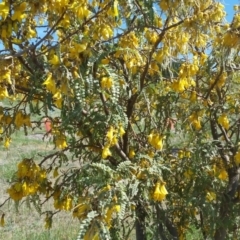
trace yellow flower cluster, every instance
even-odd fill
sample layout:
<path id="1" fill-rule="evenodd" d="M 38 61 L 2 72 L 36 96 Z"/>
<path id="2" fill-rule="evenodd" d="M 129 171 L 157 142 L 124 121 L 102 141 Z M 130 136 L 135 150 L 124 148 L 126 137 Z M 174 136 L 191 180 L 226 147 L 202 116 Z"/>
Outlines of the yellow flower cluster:
<path id="1" fill-rule="evenodd" d="M 216 85 L 220 88 L 222 88 L 225 84 L 227 77 L 227 72 L 223 72 L 219 78 Z"/>
<path id="2" fill-rule="evenodd" d="M 207 191 L 206 196 L 206 200 L 210 202 L 216 200 L 216 193 L 215 193 L 212 191 Z"/>
<path id="3" fill-rule="evenodd" d="M 168 193 L 165 187 L 165 183 L 164 182 L 160 182 L 158 181 L 155 186 L 155 189 L 153 193 L 152 197 L 154 201 L 161 201 L 165 199 L 167 194 L 168 194 Z"/>
<path id="4" fill-rule="evenodd" d="M 240 150 L 237 150 L 239 151 L 235 154 L 234 159 L 234 160 L 236 164 L 240 164 Z"/>
<path id="5" fill-rule="evenodd" d="M 40 168 L 40 166 L 35 163 L 32 159 L 24 159 L 18 164 L 17 177 L 17 182 L 12 185 L 7 191 L 10 196 L 13 200 L 18 201 L 22 199 L 24 197 L 29 195 L 33 195 L 38 191 L 42 191 L 41 186 L 41 184 L 45 181 L 46 177 L 46 172 L 45 170 Z"/>
<path id="6" fill-rule="evenodd" d="M 105 146 L 103 147 L 102 154 L 102 158 L 105 159 L 109 156 L 113 155 L 112 154 L 110 150 L 110 147 L 116 145 L 118 141 L 118 137 L 122 137 L 125 133 L 125 131 L 122 125 L 123 124 L 119 124 L 118 129 L 116 129 L 112 126 L 110 126 L 106 134 L 106 141 L 107 139 Z"/>
<path id="7" fill-rule="evenodd" d="M 72 212 L 73 217 L 77 217 L 79 220 L 83 220 L 87 215 L 88 213 L 91 209 L 91 207 L 89 203 L 89 199 L 82 199 L 80 197 L 79 201 L 79 204 L 73 208 L 73 214 Z"/>
<path id="8" fill-rule="evenodd" d="M 228 179 L 228 172 L 223 168 L 225 167 L 221 166 L 217 167 L 216 164 L 213 164 L 211 171 L 209 171 L 209 174 L 218 178 L 219 178 L 219 179 L 224 181 Z"/>
<path id="9" fill-rule="evenodd" d="M 22 111 L 18 111 L 15 116 L 15 120 L 14 123 L 17 129 L 18 129 L 23 126 L 25 125 L 26 126 L 31 127 L 32 125 L 31 126 L 30 114 L 26 115 L 28 114 L 23 114 Z"/>
<path id="10" fill-rule="evenodd" d="M 104 39 L 102 40 L 107 40 L 112 37 L 113 37 L 113 30 L 111 26 L 105 23 L 103 23 L 99 25 L 93 30 L 93 39 L 95 40 Z"/>
<path id="11" fill-rule="evenodd" d="M 236 33 L 232 31 L 229 31 L 225 33 L 223 37 L 223 45 L 227 47 L 234 48 L 238 46 L 240 41 L 239 35 Z"/>
<path id="12" fill-rule="evenodd" d="M 194 113 L 190 115 L 188 119 L 193 127 L 197 130 L 200 130 L 201 128 L 201 117 L 197 115 L 199 114 L 196 113 Z"/>
<path id="13" fill-rule="evenodd" d="M 4 216 L 5 216 L 4 212 L 1 216 L 0 225 L 2 227 L 4 227 L 5 223 Z"/>
<path id="14" fill-rule="evenodd" d="M 227 130 L 229 129 L 229 121 L 227 116 L 226 113 L 223 113 L 222 115 L 218 117 L 218 124 L 219 124 L 224 128 Z"/>
<path id="15" fill-rule="evenodd" d="M 195 87 L 195 82 L 192 78 L 198 71 L 199 70 L 198 66 L 198 62 L 196 58 L 194 58 L 194 60 L 193 64 L 187 63 L 183 63 L 180 68 L 178 80 L 175 80 L 172 84 L 172 89 L 175 91 L 180 93 L 187 89 L 191 87 Z"/>
<path id="16" fill-rule="evenodd" d="M 132 48 L 134 49 L 139 47 L 139 39 L 135 34 L 135 32 L 131 32 L 127 34 L 120 38 L 119 42 L 119 46 L 123 48 Z"/>
<path id="17" fill-rule="evenodd" d="M 136 154 L 133 148 L 130 148 L 129 153 L 128 155 L 129 159 L 133 159 Z"/>
<path id="18" fill-rule="evenodd" d="M 101 82 L 101 87 L 104 89 L 110 89 L 112 87 L 113 83 L 113 81 L 111 77 L 102 77 Z"/>
<path id="19" fill-rule="evenodd" d="M 45 227 L 44 225 L 45 229 L 50 229 L 52 226 L 52 217 L 51 215 L 50 217 L 48 213 L 45 218 Z"/>
<path id="20" fill-rule="evenodd" d="M 113 214 L 116 213 L 120 212 L 121 208 L 121 206 L 117 204 L 115 205 L 114 205 L 110 208 L 108 209 L 106 214 L 105 219 L 106 222 L 108 227 L 110 228 L 111 227 L 112 217 L 113 219 Z"/>
<path id="21" fill-rule="evenodd" d="M 54 205 L 55 209 L 63 210 L 68 211 L 70 211 L 72 208 L 73 207 L 72 202 L 73 198 L 71 196 L 67 195 L 65 197 L 61 198 L 60 197 L 59 195 L 57 198 L 55 194 L 54 199 Z"/>
<path id="22" fill-rule="evenodd" d="M 55 141 L 55 146 L 60 149 L 65 149 L 68 145 L 66 140 L 66 136 L 62 133 L 58 134 L 57 133 L 54 137 Z"/>
<path id="23" fill-rule="evenodd" d="M 83 240 L 100 240 L 99 234 L 99 230 L 97 225 L 96 222 L 93 222 L 89 228 L 84 236 Z"/>
<path id="24" fill-rule="evenodd" d="M 163 146 L 163 142 L 164 136 L 161 135 L 155 132 L 151 132 L 148 136 L 148 141 L 152 146 L 158 150 L 162 150 Z"/>

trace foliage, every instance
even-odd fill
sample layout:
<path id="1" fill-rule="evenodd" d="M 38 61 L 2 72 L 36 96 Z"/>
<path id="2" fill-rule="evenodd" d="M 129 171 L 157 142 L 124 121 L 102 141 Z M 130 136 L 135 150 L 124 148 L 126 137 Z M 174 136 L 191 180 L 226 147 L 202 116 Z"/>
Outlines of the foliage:
<path id="1" fill-rule="evenodd" d="M 18 1 L 5 0 L 0 3 L 0 37 L 3 48 L 0 54 L 1 65 L 0 96 L 0 131 L 2 144 L 11 151 L 11 135 L 18 130 L 26 134 L 39 128 L 46 119 L 51 122 L 51 140 L 55 146 L 52 152 L 44 155 L 40 162 L 32 157 L 20 159 L 11 185 L 7 190 L 9 197 L 18 203 L 26 200 L 45 216 L 45 227 L 50 229 L 58 211 L 68 211 L 81 222 L 78 239 L 128 239 L 134 227 L 137 239 L 184 239 L 190 229 L 199 229 L 204 239 L 209 238 L 217 239 L 238 238 L 238 229 L 240 160 L 239 139 L 240 134 L 239 121 L 239 36 L 240 18 L 239 7 L 235 6 L 236 13 L 231 24 L 225 22 L 224 5 L 213 0 L 156 0 L 118 0 L 88 1 L 62 0 Z M 53 202 L 53 209 L 43 213 L 41 206 L 48 201 Z M 5 222 L 3 213 L 1 219 L 1 226 Z"/>

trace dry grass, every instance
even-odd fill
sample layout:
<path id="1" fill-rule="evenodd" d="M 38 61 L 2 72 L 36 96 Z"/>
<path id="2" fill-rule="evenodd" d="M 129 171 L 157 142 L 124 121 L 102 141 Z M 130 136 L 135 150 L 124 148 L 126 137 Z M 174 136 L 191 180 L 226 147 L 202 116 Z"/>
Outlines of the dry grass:
<path id="1" fill-rule="evenodd" d="M 0 215 L 2 211 L 5 213 L 5 226 L 0 228 L 0 239 L 11 240 L 56 240 L 54 239 L 63 240 L 69 240 L 77 238 L 79 228 L 79 224 L 76 219 L 72 219 L 71 213 L 67 212 L 63 212 L 55 215 L 53 219 L 53 226 L 51 230 L 45 230 L 44 225 L 44 220 L 45 216 L 40 216 L 33 206 L 30 209 L 24 201 L 19 207 L 19 211 L 18 212 L 13 201 L 11 201 L 0 208 Z M 34 158 L 34 160 L 40 160 L 39 154 L 46 154 L 52 150 L 52 145 L 47 141 L 42 141 L 43 132 L 40 132 L 26 136 L 19 132 L 13 136 L 12 143 L 9 149 L 7 150 L 0 146 L 0 204 L 8 197 L 6 190 L 10 185 L 14 174 L 17 168 L 17 163 L 24 158 Z M 44 207 L 45 211 L 52 208 L 52 203 L 48 203 Z"/>

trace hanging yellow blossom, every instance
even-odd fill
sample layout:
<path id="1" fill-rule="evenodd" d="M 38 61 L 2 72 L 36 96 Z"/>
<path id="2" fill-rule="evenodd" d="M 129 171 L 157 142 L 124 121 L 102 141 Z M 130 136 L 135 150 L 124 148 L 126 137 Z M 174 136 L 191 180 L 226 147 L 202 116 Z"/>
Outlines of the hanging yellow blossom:
<path id="1" fill-rule="evenodd" d="M 225 180 L 227 180 L 228 176 L 228 174 L 226 170 L 224 169 L 222 169 L 219 174 L 218 177 L 220 179 L 224 181 Z"/>
<path id="2" fill-rule="evenodd" d="M 201 123 L 200 118 L 201 120 L 200 115 L 199 117 L 197 113 L 193 113 L 193 114 L 188 117 L 190 118 L 188 118 L 193 127 L 197 130 L 200 130 L 201 128 Z"/>
<path id="3" fill-rule="evenodd" d="M 119 134 L 121 138 L 125 133 L 125 131 L 122 125 L 120 125 L 119 130 Z"/>
<path id="4" fill-rule="evenodd" d="M 0 222 L 0 226 L 3 227 L 4 227 L 5 223 L 4 216 L 5 218 L 5 214 L 2 214 Z"/>
<path id="5" fill-rule="evenodd" d="M 17 129 L 19 129 L 22 125 L 23 127 L 24 121 L 23 115 L 22 111 L 18 111 L 15 117 L 15 119 L 14 123 Z"/>
<path id="6" fill-rule="evenodd" d="M 227 130 L 229 129 L 229 121 L 227 116 L 225 113 L 223 114 L 220 116 L 219 115 L 218 122 L 219 124 Z"/>
<path id="7" fill-rule="evenodd" d="M 113 7 L 113 15 L 114 17 L 118 17 L 119 13 L 118 12 L 118 1 L 116 0 L 114 0 Z"/>
<path id="8" fill-rule="evenodd" d="M 157 133 L 152 132 L 152 134 L 151 132 L 148 136 L 148 141 L 152 146 L 158 150 L 162 150 L 163 146 L 163 142 L 164 136 L 161 135 Z"/>
<path id="9" fill-rule="evenodd" d="M 2 100 L 8 97 L 9 97 L 9 95 L 6 87 L 1 87 L 0 85 L 0 100 Z"/>
<path id="10" fill-rule="evenodd" d="M 84 6 L 79 6 L 81 7 L 77 8 L 77 17 L 81 20 L 82 20 L 88 17 L 90 13 L 90 11 L 88 9 L 86 5 L 82 5 Z"/>
<path id="11" fill-rule="evenodd" d="M 5 138 L 4 147 L 8 149 L 10 145 L 11 141 L 11 138 L 6 138 L 8 137 Z"/>
<path id="12" fill-rule="evenodd" d="M 11 77 L 11 70 L 7 69 L 8 70 L 5 70 L 2 72 L 2 76 L 1 77 L 0 82 L 11 84 L 12 84 Z"/>
<path id="13" fill-rule="evenodd" d="M 114 129 L 111 125 L 107 132 L 106 136 L 109 143 L 111 143 L 111 142 L 113 139 L 115 130 Z"/>
<path id="14" fill-rule="evenodd" d="M 240 164 L 240 151 L 238 151 L 234 157 L 235 162 L 236 164 Z"/>
<path id="15" fill-rule="evenodd" d="M 155 190 L 154 191 L 153 196 L 152 196 L 154 201 L 161 201 L 165 199 L 167 194 L 168 194 L 168 193 L 165 187 L 165 183 L 161 183 L 158 181 L 155 186 Z"/>
<path id="16" fill-rule="evenodd" d="M 14 13 L 11 18 L 13 21 L 16 20 L 20 22 L 25 18 L 26 18 L 27 15 L 24 12 L 27 6 L 27 3 L 26 2 L 22 2 L 21 4 L 14 9 Z"/>
<path id="17" fill-rule="evenodd" d="M 45 229 L 50 229 L 52 226 L 52 217 L 47 214 L 45 218 L 45 227 L 44 225 Z"/>
<path id="18" fill-rule="evenodd" d="M 104 90 L 104 88 L 109 89 L 112 87 L 113 83 L 112 78 L 108 77 L 103 77 L 101 80 L 101 86 Z"/>
<path id="19" fill-rule="evenodd" d="M 54 79 L 52 77 L 52 73 L 48 73 L 47 75 L 47 79 L 44 81 L 43 85 L 45 85 L 47 90 L 54 94 L 56 93 L 56 85 Z"/>
<path id="20" fill-rule="evenodd" d="M 64 149 L 68 146 L 66 141 L 66 137 L 62 134 L 57 136 L 56 135 L 55 143 L 56 147 L 60 149 Z"/>
<path id="21" fill-rule="evenodd" d="M 60 63 L 59 57 L 55 54 L 53 56 L 49 61 L 50 64 L 55 65 L 59 65 Z"/>
<path id="22" fill-rule="evenodd" d="M 136 154 L 133 148 L 130 148 L 129 153 L 128 155 L 129 159 L 133 159 Z"/>
<path id="23" fill-rule="evenodd" d="M 115 205 L 108 209 L 105 217 L 105 220 L 109 228 L 110 227 L 111 227 L 112 216 L 115 212 L 116 213 L 120 212 L 121 208 L 121 206 L 117 204 L 118 205 Z"/>
<path id="24" fill-rule="evenodd" d="M 6 2 L 1 2 L 0 5 L 0 15 L 4 21 L 5 19 L 6 18 L 8 14 L 10 9 L 9 8 L 9 4 Z"/>
<path id="25" fill-rule="evenodd" d="M 104 147 L 102 151 L 102 158 L 105 159 L 109 156 L 111 156 L 112 155 L 108 145 Z"/>
<path id="26" fill-rule="evenodd" d="M 62 103 L 63 99 L 62 101 L 62 95 L 60 91 L 58 90 L 53 96 L 54 104 L 55 104 L 57 108 L 61 109 L 62 107 Z"/>
<path id="27" fill-rule="evenodd" d="M 216 200 L 216 194 L 214 192 L 210 191 L 208 191 L 206 195 L 207 202 L 208 201 L 210 202 Z"/>
<path id="28" fill-rule="evenodd" d="M 22 184 L 18 182 L 14 184 L 7 190 L 7 191 L 10 197 L 11 198 L 16 201 L 18 201 L 22 199 L 24 195 L 23 193 Z"/>

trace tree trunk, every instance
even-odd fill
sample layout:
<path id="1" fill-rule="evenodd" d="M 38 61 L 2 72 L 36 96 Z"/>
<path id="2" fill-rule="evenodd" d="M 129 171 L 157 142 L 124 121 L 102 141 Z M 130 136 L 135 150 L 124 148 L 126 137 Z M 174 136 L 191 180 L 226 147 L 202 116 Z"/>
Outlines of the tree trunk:
<path id="1" fill-rule="evenodd" d="M 216 230 L 214 237 L 215 240 L 223 240 L 226 238 L 227 234 L 227 230 L 232 228 L 234 227 L 229 224 L 229 219 L 231 219 L 232 211 L 233 204 L 235 203 L 235 195 L 239 186 L 240 169 L 238 168 L 233 168 L 235 167 L 228 169 L 229 182 L 226 193 L 223 196 L 220 208 L 219 215 L 219 221 L 220 223 Z"/>
<path id="2" fill-rule="evenodd" d="M 136 209 L 136 220 L 135 224 L 136 234 L 136 240 L 147 240 L 145 225 L 145 219 L 146 215 L 145 211 L 140 204 L 139 204 Z"/>
<path id="3" fill-rule="evenodd" d="M 178 234 L 177 228 L 174 225 L 169 219 L 166 213 L 167 208 L 166 208 L 165 204 L 162 203 L 162 208 L 158 205 L 156 205 L 157 215 L 160 226 L 158 229 L 160 231 L 162 231 L 161 224 L 163 223 L 167 229 L 169 233 L 172 237 L 171 239 L 173 240 L 177 240 L 179 239 Z M 167 237 L 161 232 L 159 232 L 159 234 L 163 240 Z"/>

